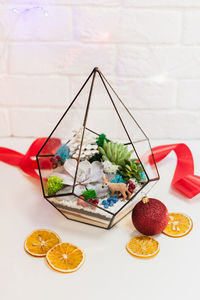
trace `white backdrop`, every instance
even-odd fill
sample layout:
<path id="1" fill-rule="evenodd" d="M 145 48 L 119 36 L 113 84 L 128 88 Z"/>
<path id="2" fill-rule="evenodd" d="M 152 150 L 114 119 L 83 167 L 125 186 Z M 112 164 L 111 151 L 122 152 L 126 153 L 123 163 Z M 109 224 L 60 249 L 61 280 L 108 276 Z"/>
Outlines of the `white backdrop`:
<path id="1" fill-rule="evenodd" d="M 190 146 L 195 162 L 195 172 L 199 172 L 200 119 L 200 0 L 0 0 L 0 146 L 12 148 L 24 153 L 35 137 L 47 136 L 51 131 L 93 68 L 97 66 L 101 69 L 150 138 L 155 140 L 152 145 L 166 144 L 183 140 Z M 190 299 L 192 294 L 194 300 L 199 298 L 199 239 L 199 195 L 187 201 L 175 191 L 170 189 L 170 183 L 174 172 L 176 161 L 175 154 L 171 155 L 158 165 L 161 179 L 149 195 L 163 201 L 170 211 L 186 212 L 193 219 L 194 227 L 190 234 L 182 239 L 171 239 L 163 235 L 157 236 L 161 249 L 155 260 L 143 261 L 135 259 L 126 252 L 125 244 L 135 233 L 131 224 L 130 214 L 110 231 L 105 231 L 67 220 L 42 198 L 40 186 L 33 180 L 25 178 L 21 171 L 5 164 L 1 163 L 1 197 L 0 206 L 1 249 L 1 279 L 0 298 L 4 300 L 23 299 L 36 300 L 44 299 L 53 300 L 66 296 L 71 299 L 91 300 L 114 299 L 129 299 L 132 295 L 139 299 L 167 300 L 171 298 L 184 300 Z M 63 240 L 71 242 L 86 250 L 87 258 L 83 268 L 68 277 L 48 269 L 43 261 L 34 259 L 24 253 L 23 246 L 24 237 L 37 228 L 47 228 L 55 230 Z M 98 114 L 110 114 L 109 110 L 100 108 Z"/>
<path id="2" fill-rule="evenodd" d="M 65 108 L 71 101 L 93 67 L 98 66 L 106 76 L 113 84 L 118 93 L 131 110 L 150 138 L 157 139 L 167 138 L 174 139 L 199 139 L 200 107 L 199 93 L 200 88 L 200 0 L 194 0 L 33 0 L 0 0 L 0 136 L 35 137 L 48 135 L 62 114 Z"/>

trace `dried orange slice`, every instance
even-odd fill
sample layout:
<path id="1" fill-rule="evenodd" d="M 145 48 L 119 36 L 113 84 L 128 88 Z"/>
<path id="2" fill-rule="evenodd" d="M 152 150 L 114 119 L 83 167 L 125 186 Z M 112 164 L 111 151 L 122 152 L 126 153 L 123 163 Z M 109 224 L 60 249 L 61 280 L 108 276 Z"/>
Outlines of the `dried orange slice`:
<path id="1" fill-rule="evenodd" d="M 171 237 L 176 237 L 176 238 L 185 236 L 186 235 L 192 230 L 193 224 L 193 223 L 190 217 L 184 214 L 180 213 L 170 213 L 169 216 L 169 221 L 167 226 L 163 231 L 163 233 Z"/>
<path id="2" fill-rule="evenodd" d="M 81 267 L 84 262 L 85 258 L 84 252 L 76 246 L 69 243 L 60 243 L 49 250 L 46 256 L 46 258 L 48 263 L 54 270 L 65 273 L 69 273 L 73 272 L 77 270 Z"/>
<path id="3" fill-rule="evenodd" d="M 158 254 L 158 253 L 160 249 L 159 244 L 156 240 L 151 237 L 142 235 L 138 235 L 140 236 L 135 236 L 129 240 L 129 241 L 126 246 L 128 252 L 132 255 L 139 258 L 150 258 Z"/>
<path id="4" fill-rule="evenodd" d="M 26 238 L 24 246 L 26 251 L 30 254 L 34 256 L 40 256 L 38 257 L 46 256 L 46 254 L 51 248 L 57 244 L 59 244 L 61 241 L 57 234 L 49 230 L 37 230 L 33 232 Z"/>

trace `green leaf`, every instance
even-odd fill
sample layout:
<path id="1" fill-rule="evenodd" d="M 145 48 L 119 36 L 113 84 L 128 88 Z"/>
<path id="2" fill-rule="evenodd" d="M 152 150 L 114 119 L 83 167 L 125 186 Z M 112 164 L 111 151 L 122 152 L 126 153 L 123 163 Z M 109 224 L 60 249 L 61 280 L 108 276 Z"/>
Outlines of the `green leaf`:
<path id="1" fill-rule="evenodd" d="M 112 162 L 112 154 L 111 147 L 111 143 L 108 143 L 107 148 L 107 155 L 108 159 Z"/>
<path id="2" fill-rule="evenodd" d="M 103 161 L 104 161 L 108 160 L 107 156 L 103 155 L 102 157 Z"/>
<path id="3" fill-rule="evenodd" d="M 104 140 L 103 144 L 103 148 L 106 152 L 107 150 L 107 146 L 108 144 L 106 140 Z"/>
<path id="4" fill-rule="evenodd" d="M 98 147 L 98 151 L 103 155 L 107 155 L 106 154 L 103 148 L 102 147 Z"/>

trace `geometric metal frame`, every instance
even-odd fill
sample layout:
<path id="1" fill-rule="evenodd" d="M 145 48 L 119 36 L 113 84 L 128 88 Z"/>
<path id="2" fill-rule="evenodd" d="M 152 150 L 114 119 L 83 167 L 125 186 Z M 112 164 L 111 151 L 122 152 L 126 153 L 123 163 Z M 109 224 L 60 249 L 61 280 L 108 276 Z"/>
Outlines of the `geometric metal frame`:
<path id="1" fill-rule="evenodd" d="M 74 192 L 77 176 L 78 168 L 80 160 L 81 152 L 84 138 L 85 130 L 90 131 L 98 136 L 99 134 L 90 129 L 86 127 L 86 125 L 93 89 L 96 74 L 98 73 L 116 112 L 123 127 L 129 140 L 129 142 L 123 145 L 131 145 L 134 150 L 146 176 L 147 180 L 139 190 L 131 197 L 129 201 L 125 204 L 115 213 L 113 213 L 103 208 L 98 206 L 99 209 L 103 210 L 112 215 L 112 217 L 108 226 L 106 229 L 110 229 L 113 225 L 113 222 L 115 218 L 119 213 L 121 211 L 143 190 L 145 186 L 146 186 L 151 182 L 157 182 L 160 178 L 158 170 L 152 150 L 152 148 L 149 139 L 144 132 L 140 126 L 134 118 L 128 109 L 124 104 L 112 87 L 100 70 L 96 66 L 86 80 L 73 100 L 66 110 L 57 124 L 54 128 L 49 136 L 37 154 L 36 157 L 39 173 L 42 189 L 43 195 L 46 200 L 52 205 L 62 214 L 68 219 L 76 221 L 76 220 L 69 218 L 48 199 L 55 198 L 72 195 L 78 197 Z M 83 124 L 83 130 L 80 145 L 79 153 L 78 155 L 73 187 L 72 188 L 72 192 L 54 196 L 46 196 L 41 171 L 39 159 L 43 157 L 50 157 L 55 155 L 46 155 L 40 154 L 45 146 L 48 142 L 59 125 L 62 121 L 73 104 L 86 85 L 90 78 L 92 78 L 92 82 L 90 88 L 84 119 Z M 142 142 L 143 140 L 138 141 L 133 143 L 125 126 L 120 114 L 110 93 L 107 87 L 107 84 L 126 110 L 127 112 L 133 120 L 145 137 L 144 141 L 148 142 L 157 175 L 157 176 L 153 178 L 149 178 L 149 177 L 137 152 L 135 148 L 134 144 L 138 142 Z M 114 225 L 120 221 L 124 217 L 133 209 L 131 208 L 128 212 L 119 219 Z M 90 225 L 103 228 L 101 226 L 90 224 Z M 79 221 L 78 222 L 89 224 L 87 222 Z M 153 187 L 152 185 L 148 191 Z M 95 204 L 90 203 L 91 206 Z M 83 200 L 87 202 L 89 201 Z M 97 205 L 94 206 L 97 207 Z"/>

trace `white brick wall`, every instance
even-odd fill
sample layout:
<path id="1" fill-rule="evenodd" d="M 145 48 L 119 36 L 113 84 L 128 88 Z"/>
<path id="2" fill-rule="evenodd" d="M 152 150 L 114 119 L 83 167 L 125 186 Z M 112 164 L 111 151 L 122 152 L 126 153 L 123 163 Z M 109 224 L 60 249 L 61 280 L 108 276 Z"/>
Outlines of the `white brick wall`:
<path id="1" fill-rule="evenodd" d="M 3 106 L 16 107 L 14 106 L 35 107 L 55 107 L 59 106 L 64 107 L 67 99 L 69 100 L 69 81 L 67 77 L 60 77 L 56 76 L 50 77 L 45 76 L 41 77 L 32 77 L 24 76 L 16 77 L 7 75 L 0 77 L 0 94 L 1 92 L 0 104 Z"/>
<path id="2" fill-rule="evenodd" d="M 77 24 L 76 33 L 79 40 L 87 42 L 97 42 L 128 43 L 140 43 L 144 44 L 149 43 L 175 43 L 179 42 L 181 34 L 181 12 L 152 10 L 148 11 L 128 9 L 112 8 L 74 8 L 75 23 Z M 97 18 L 98 15 L 102 17 Z"/>
<path id="3" fill-rule="evenodd" d="M 45 136 L 49 134 L 50 134 L 54 127 L 54 125 L 58 122 L 62 115 L 63 114 L 62 110 L 45 108 L 47 109 L 37 108 L 14 108 L 12 109 L 11 109 L 12 131 L 14 136 L 18 136 L 23 137 L 25 136 L 30 137 L 34 136 L 36 137 L 41 136 Z M 28 126 L 25 125 L 28 124 Z"/>
<path id="4" fill-rule="evenodd" d="M 200 0 L 47 0 L 0 0 L 0 136 L 33 137 L 43 136 L 49 134 L 64 111 L 78 91 L 93 67 L 98 66 L 106 76 L 124 102 L 131 110 L 138 121 L 150 138 L 157 139 L 200 139 L 200 131 L 200 4 Z M 112 114 L 105 100 L 101 89 L 97 89 L 98 93 L 97 102 L 94 108 L 98 113 L 97 118 L 100 122 L 104 115 L 112 120 Z M 84 100 L 87 92 L 83 96 Z"/>
<path id="5" fill-rule="evenodd" d="M 175 8 L 184 7 L 190 8 L 191 7 L 198 7 L 200 6 L 200 2 L 197 0 L 123 0 L 125 1 L 125 5 L 129 6 L 138 7 L 171 7 Z"/>
<path id="6" fill-rule="evenodd" d="M 9 136 L 11 135 L 11 131 L 9 119 L 9 113 L 7 109 L 5 109 L 1 108 L 0 111 L 0 128 L 1 128 L 0 132 L 0 136 Z"/>
<path id="7" fill-rule="evenodd" d="M 27 6 L 22 6 L 18 8 L 19 12 L 14 14 L 8 8 L 6 13 L 10 18 L 10 23 L 12 22 L 14 28 L 10 31 L 9 38 L 16 41 L 21 40 L 30 40 L 53 41 L 57 40 L 70 41 L 73 39 L 73 29 L 72 12 L 69 7 L 57 7 L 53 6 L 48 8 L 48 16 L 44 17 L 44 11 L 41 9 L 36 9 L 26 13 L 23 13 Z M 23 16 L 19 17 L 20 12 Z"/>

